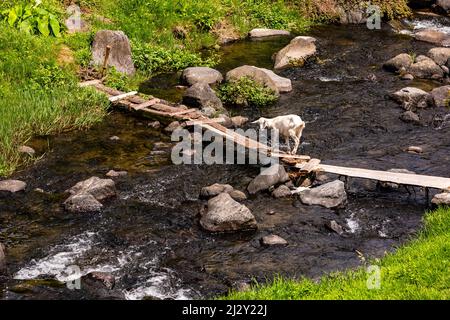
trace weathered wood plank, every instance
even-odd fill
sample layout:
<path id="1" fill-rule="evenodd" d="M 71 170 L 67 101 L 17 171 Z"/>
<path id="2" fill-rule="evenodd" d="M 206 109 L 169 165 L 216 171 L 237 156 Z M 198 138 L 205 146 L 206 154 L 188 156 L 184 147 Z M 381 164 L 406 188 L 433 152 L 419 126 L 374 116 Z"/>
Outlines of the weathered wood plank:
<path id="1" fill-rule="evenodd" d="M 109 101 L 112 102 L 116 102 L 138 94 L 138 92 L 136 91 L 132 91 L 130 92 L 129 92 L 121 94 L 114 96 L 109 97 Z"/>

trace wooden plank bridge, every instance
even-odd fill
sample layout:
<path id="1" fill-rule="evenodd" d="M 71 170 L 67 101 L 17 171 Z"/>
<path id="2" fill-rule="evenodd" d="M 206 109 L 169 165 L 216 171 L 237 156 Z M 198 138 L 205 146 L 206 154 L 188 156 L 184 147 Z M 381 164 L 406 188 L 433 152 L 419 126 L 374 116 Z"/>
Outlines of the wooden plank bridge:
<path id="1" fill-rule="evenodd" d="M 115 106 L 139 113 L 145 114 L 164 121 L 178 121 L 183 122 L 185 126 L 196 125 L 213 132 L 234 143 L 238 144 L 248 149 L 252 149 L 271 157 L 275 157 L 280 158 L 283 163 L 298 173 L 296 175 L 305 175 L 315 172 L 324 172 L 336 174 L 341 176 L 368 179 L 383 182 L 388 182 L 408 186 L 424 187 L 427 193 L 429 188 L 439 189 L 443 190 L 450 191 L 450 178 L 415 174 L 399 173 L 384 171 L 345 167 L 322 164 L 319 159 L 311 159 L 311 157 L 306 155 L 293 155 L 273 150 L 266 145 L 237 133 L 233 130 L 230 130 L 223 125 L 222 126 L 223 118 L 212 119 L 205 116 L 196 108 L 189 109 L 185 106 L 172 104 L 157 98 L 145 99 L 137 95 L 136 91 L 126 93 L 103 85 L 100 80 L 93 80 L 80 83 L 81 87 L 91 86 L 108 96 L 110 102 Z"/>

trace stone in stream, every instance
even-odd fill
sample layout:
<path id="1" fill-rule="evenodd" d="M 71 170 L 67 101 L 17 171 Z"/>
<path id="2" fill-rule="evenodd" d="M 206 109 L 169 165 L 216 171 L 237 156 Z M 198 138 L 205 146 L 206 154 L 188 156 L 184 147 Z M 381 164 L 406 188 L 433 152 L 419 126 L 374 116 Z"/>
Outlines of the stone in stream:
<path id="1" fill-rule="evenodd" d="M 382 188 L 391 189 L 398 189 L 399 187 L 399 185 L 395 183 L 389 182 L 379 182 L 379 184 Z M 402 169 L 395 168 L 387 170 L 389 172 L 398 173 L 413 174 L 417 174 L 414 172 L 406 169 Z"/>
<path id="2" fill-rule="evenodd" d="M 402 81 L 403 80 L 408 81 L 414 80 L 414 76 L 412 75 L 413 74 L 408 73 L 404 74 L 400 77 Z"/>
<path id="3" fill-rule="evenodd" d="M 223 184 L 215 183 L 215 184 L 205 187 L 202 188 L 200 192 L 200 196 L 206 198 L 208 198 L 216 196 L 220 194 L 221 193 L 228 193 L 234 190 L 234 189 L 231 185 L 227 184 Z"/>
<path id="4" fill-rule="evenodd" d="M 125 176 L 129 173 L 126 171 L 119 171 L 111 170 L 106 173 L 106 176 L 111 177 L 118 177 Z"/>
<path id="5" fill-rule="evenodd" d="M 420 119 L 418 115 L 415 113 L 411 111 L 405 111 L 400 115 L 400 119 L 405 122 L 408 123 L 420 123 Z"/>
<path id="6" fill-rule="evenodd" d="M 357 8 L 350 10 L 346 10 L 338 5 L 337 10 L 339 14 L 339 22 L 342 24 L 361 24 L 366 23 L 367 19 L 367 15 L 364 9 L 358 8 Z"/>
<path id="7" fill-rule="evenodd" d="M 427 42 L 430 43 L 444 47 L 449 47 L 450 45 L 450 34 L 445 33 L 445 32 L 433 29 L 424 29 L 414 34 L 415 39 L 421 41 Z"/>
<path id="8" fill-rule="evenodd" d="M 214 69 L 207 67 L 189 67 L 184 70 L 181 77 L 183 83 L 187 84 L 187 85 L 191 86 L 197 83 L 205 83 L 210 85 L 219 83 L 223 81 L 223 77 L 221 73 Z"/>
<path id="9" fill-rule="evenodd" d="M 222 193 L 208 201 L 208 210 L 202 214 L 200 221 L 201 226 L 205 229 L 212 232 L 231 232 L 235 231 L 256 229 L 257 227 L 256 219 L 248 208 L 244 205 L 240 204 L 236 201 L 232 199 L 228 193 Z"/>
<path id="10" fill-rule="evenodd" d="M 334 220 L 330 220 L 332 221 L 327 222 L 325 226 L 330 230 L 333 231 L 339 235 L 345 234 L 344 233 L 344 231 L 341 225 L 340 225 Z"/>
<path id="11" fill-rule="evenodd" d="M 161 123 L 158 121 L 152 121 L 147 124 L 149 128 L 150 127 L 155 129 L 159 129 L 161 127 Z"/>
<path id="12" fill-rule="evenodd" d="M 450 192 L 442 192 L 444 193 L 437 194 L 434 196 L 431 202 L 435 205 L 446 205 L 450 206 Z"/>
<path id="13" fill-rule="evenodd" d="M 433 5 L 433 9 L 437 12 L 443 14 L 450 14 L 450 0 L 437 0 L 435 5 Z"/>
<path id="14" fill-rule="evenodd" d="M 405 70 L 410 67 L 413 62 L 413 58 L 408 54 L 404 53 L 398 55 L 384 63 L 383 67 L 387 70 L 393 72 L 397 72 L 404 68 Z"/>
<path id="15" fill-rule="evenodd" d="M 252 29 L 249 33 L 249 37 L 252 38 L 272 37 L 273 36 L 289 36 L 291 32 L 284 30 L 271 29 L 263 28 L 254 28 L 256 29 Z"/>
<path id="16" fill-rule="evenodd" d="M 110 179 L 102 179 L 95 176 L 85 180 L 77 183 L 76 185 L 66 191 L 73 195 L 91 195 L 97 200 L 102 200 L 116 195 L 116 190 L 114 181 Z"/>
<path id="17" fill-rule="evenodd" d="M 5 247 L 1 242 L 0 244 L 0 275 L 6 272 L 6 260 Z"/>
<path id="18" fill-rule="evenodd" d="M 24 190 L 26 190 L 25 189 L 27 185 L 25 182 L 18 180 L 2 180 L 4 181 L 0 181 L 0 191 L 4 191 L 14 193 Z"/>
<path id="19" fill-rule="evenodd" d="M 282 198 L 291 196 L 291 190 L 285 185 L 280 185 L 279 187 L 275 189 L 272 193 L 272 196 L 276 198 Z"/>
<path id="20" fill-rule="evenodd" d="M 436 47 L 438 48 L 433 48 L 428 51 L 427 56 L 431 58 L 434 62 L 440 66 L 445 65 L 447 61 L 450 57 L 450 48 Z"/>
<path id="21" fill-rule="evenodd" d="M 171 133 L 177 129 L 181 127 L 181 126 L 180 122 L 176 121 L 171 122 L 165 129 L 164 127 L 164 131 Z"/>
<path id="22" fill-rule="evenodd" d="M 418 146 L 409 146 L 406 151 L 410 153 L 420 154 L 423 153 L 423 148 L 422 148 Z"/>
<path id="23" fill-rule="evenodd" d="M 97 65 L 103 65 L 105 57 L 106 47 L 110 46 L 111 48 L 108 61 L 108 66 L 115 67 L 116 70 L 127 75 L 131 75 L 135 73 L 135 69 L 132 58 L 130 43 L 128 38 L 123 31 L 101 30 L 95 34 L 92 49 L 92 53 L 93 63 Z"/>
<path id="24" fill-rule="evenodd" d="M 316 54 L 317 49 L 315 44 L 316 40 L 315 38 L 306 36 L 298 36 L 291 40 L 290 44 L 289 44 L 278 52 L 275 57 L 275 62 L 274 69 L 282 69 L 297 66 L 303 66 L 304 62 L 310 57 Z"/>
<path id="25" fill-rule="evenodd" d="M 89 194 L 74 194 L 67 199 L 63 204 L 66 210 L 72 213 L 78 213 L 99 212 L 104 207 L 93 195 Z"/>
<path id="26" fill-rule="evenodd" d="M 34 156 L 35 154 L 35 150 L 32 148 L 28 146 L 23 145 L 18 148 L 18 152 L 26 154 L 30 156 Z"/>
<path id="27" fill-rule="evenodd" d="M 203 108 L 210 107 L 216 110 L 222 110 L 223 108 L 221 100 L 217 96 L 214 90 L 206 83 L 199 82 L 195 84 L 186 90 L 183 96 L 183 103 L 192 107 L 199 108 Z"/>
<path id="28" fill-rule="evenodd" d="M 436 107 L 447 107 L 450 99 L 450 85 L 446 85 L 448 86 L 444 86 L 433 89 L 430 93 L 433 102 Z"/>
<path id="29" fill-rule="evenodd" d="M 270 235 L 262 237 L 260 241 L 262 245 L 267 246 L 278 246 L 287 245 L 288 243 L 286 240 L 279 236 L 274 234 Z"/>
<path id="30" fill-rule="evenodd" d="M 416 78 L 426 79 L 437 78 L 435 79 L 443 78 L 444 72 L 440 66 L 430 58 L 426 56 L 421 55 L 416 58 L 415 64 L 414 62 L 408 69 L 408 72 L 412 74 Z"/>
<path id="31" fill-rule="evenodd" d="M 233 116 L 235 117 L 231 117 L 230 119 L 232 123 L 235 128 L 241 127 L 248 122 L 249 119 L 247 117 L 239 116 Z"/>
<path id="32" fill-rule="evenodd" d="M 317 187 L 300 192 L 300 199 L 304 204 L 311 205 L 319 205 L 323 206 L 327 208 L 334 208 L 342 206 L 346 202 L 347 198 L 344 182 L 339 180 L 335 180 L 335 181 L 327 183 Z"/>
<path id="33" fill-rule="evenodd" d="M 244 65 L 231 70 L 226 74 L 226 81 L 235 81 L 243 77 L 247 77 L 271 89 L 277 93 L 280 93 L 292 91 L 292 87 L 291 80 L 286 78 L 281 77 L 276 74 L 272 71 L 264 68 L 259 68 L 254 66 Z"/>
<path id="34" fill-rule="evenodd" d="M 274 164 L 269 167 L 265 169 L 256 177 L 251 181 L 247 188 L 248 192 L 251 194 L 255 194 L 260 191 L 266 190 L 275 185 L 289 181 L 289 176 L 282 165 L 278 164 Z"/>
<path id="35" fill-rule="evenodd" d="M 112 141 L 118 141 L 121 139 L 117 136 L 111 136 L 109 139 Z"/>
<path id="36" fill-rule="evenodd" d="M 430 97 L 428 93 L 421 89 L 413 87 L 407 87 L 402 89 L 391 94 L 391 98 L 402 105 L 403 108 L 408 111 L 413 111 L 419 108 L 424 108 L 428 106 L 430 101 Z"/>
<path id="37" fill-rule="evenodd" d="M 111 273 L 94 271 L 87 274 L 81 277 L 81 281 L 85 284 L 89 282 L 89 284 L 95 285 L 98 284 L 104 287 L 109 290 L 113 289 L 115 285 L 115 278 Z"/>

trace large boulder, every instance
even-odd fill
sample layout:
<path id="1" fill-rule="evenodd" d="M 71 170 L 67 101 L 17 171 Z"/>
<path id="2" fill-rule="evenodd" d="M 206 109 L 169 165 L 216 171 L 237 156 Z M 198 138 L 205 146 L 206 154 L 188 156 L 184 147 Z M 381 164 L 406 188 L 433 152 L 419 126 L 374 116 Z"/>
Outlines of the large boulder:
<path id="1" fill-rule="evenodd" d="M 446 85 L 448 86 L 444 86 L 433 89 L 430 93 L 432 99 L 435 106 L 440 107 L 444 107 L 448 105 L 450 98 L 450 85 Z"/>
<path id="2" fill-rule="evenodd" d="M 434 10 L 440 13 L 445 14 L 450 14 L 450 0 L 437 0 L 435 5 L 433 6 Z"/>
<path id="3" fill-rule="evenodd" d="M 66 210 L 72 213 L 79 213 L 98 212 L 102 209 L 103 205 L 91 194 L 74 194 L 67 199 L 63 204 Z"/>
<path id="4" fill-rule="evenodd" d="M 214 69 L 207 67 L 189 67 L 183 71 L 181 78 L 183 83 L 191 86 L 197 83 L 203 82 L 209 84 L 216 84 L 222 82 L 223 78 L 222 74 L 218 71 Z"/>
<path id="5" fill-rule="evenodd" d="M 240 204 L 236 201 L 232 199 L 228 193 L 222 193 L 208 201 L 208 208 L 206 212 L 202 214 L 200 221 L 201 226 L 205 229 L 212 232 L 230 232 L 234 231 L 256 229 L 257 227 L 256 219 L 248 208 L 244 205 Z"/>
<path id="6" fill-rule="evenodd" d="M 347 198 L 344 182 L 339 180 L 335 180 L 335 181 L 327 183 L 315 188 L 305 190 L 300 193 L 300 199 L 304 204 L 311 205 L 319 205 L 323 206 L 327 208 L 335 208 L 341 206 L 346 202 Z"/>
<path id="7" fill-rule="evenodd" d="M 392 94 L 391 93 L 391 98 L 397 102 L 402 105 L 405 110 L 410 110 L 414 111 L 418 108 L 423 108 L 428 106 L 429 102 L 429 94 L 425 91 L 421 89 L 413 87 L 406 87 Z"/>
<path id="8" fill-rule="evenodd" d="M 450 206 L 450 192 L 442 192 L 444 193 L 437 194 L 434 196 L 431 202 L 436 205 L 445 205 Z"/>
<path id="9" fill-rule="evenodd" d="M 438 47 L 437 48 L 433 48 L 428 51 L 427 55 L 433 60 L 440 66 L 441 66 L 445 65 L 447 61 L 450 57 L 450 48 L 446 48 Z"/>
<path id="10" fill-rule="evenodd" d="M 207 83 L 200 82 L 193 85 L 186 90 L 183 96 L 183 103 L 190 106 L 198 108 L 212 108 L 216 110 L 220 110 L 224 108 L 221 101 L 217 96 L 215 92 Z"/>
<path id="11" fill-rule="evenodd" d="M 290 34 L 290 32 L 285 30 L 269 29 L 265 28 L 254 28 L 256 29 L 252 29 L 249 33 L 249 37 L 252 38 L 258 38 L 276 36 L 289 36 Z"/>
<path id="12" fill-rule="evenodd" d="M 91 195 L 97 200 L 102 200 L 116 195 L 115 182 L 111 179 L 102 179 L 94 176 L 86 180 L 79 182 L 74 186 L 67 191 L 72 195 Z"/>
<path id="13" fill-rule="evenodd" d="M 255 194 L 260 191 L 269 189 L 272 186 L 289 181 L 289 176 L 282 165 L 278 164 L 273 164 L 273 165 L 265 169 L 256 177 L 251 181 L 247 188 L 248 192 L 251 194 Z"/>
<path id="14" fill-rule="evenodd" d="M 0 191 L 5 191 L 13 193 L 21 191 L 25 189 L 27 185 L 25 182 L 18 180 L 2 180 L 4 181 L 0 181 Z"/>
<path id="15" fill-rule="evenodd" d="M 433 29 L 425 29 L 420 31 L 419 31 L 414 35 L 417 40 L 426 42 L 430 43 L 444 47 L 449 47 L 450 45 L 450 34 L 445 33 L 445 32 Z"/>
<path id="16" fill-rule="evenodd" d="M 275 62 L 274 69 L 282 69 L 291 67 L 296 66 L 302 66 L 307 59 L 312 56 L 316 54 L 317 49 L 315 44 L 316 40 L 315 38 L 307 36 L 298 36 L 291 40 L 290 44 L 289 44 L 278 52 L 275 57 Z"/>
<path id="17" fill-rule="evenodd" d="M 248 77 L 261 84 L 271 89 L 277 93 L 288 92 L 292 90 L 291 80 L 286 78 L 281 77 L 275 74 L 273 71 L 263 68 L 253 67 L 255 66 L 244 65 L 229 71 L 226 75 L 226 81 L 234 81 L 239 79 L 243 77 Z"/>
<path id="18" fill-rule="evenodd" d="M 132 58 L 130 43 L 128 38 L 123 31 L 101 30 L 95 34 L 92 49 L 92 56 L 94 64 L 99 65 L 103 65 L 105 57 L 106 47 L 110 46 L 111 48 L 108 61 L 108 66 L 113 66 L 118 71 L 130 75 L 135 74 L 135 69 Z"/>
<path id="19" fill-rule="evenodd" d="M 408 70 L 414 77 L 419 78 L 425 79 L 434 78 L 443 78 L 444 72 L 440 66 L 435 63 L 432 59 L 423 55 L 421 55 L 416 58 L 416 62 L 411 65 Z"/>
<path id="20" fill-rule="evenodd" d="M 393 72 L 397 72 L 401 70 L 401 69 L 405 69 L 405 70 L 409 68 L 413 62 L 413 58 L 408 54 L 404 53 L 398 55 L 384 63 L 383 67 L 387 70 Z"/>

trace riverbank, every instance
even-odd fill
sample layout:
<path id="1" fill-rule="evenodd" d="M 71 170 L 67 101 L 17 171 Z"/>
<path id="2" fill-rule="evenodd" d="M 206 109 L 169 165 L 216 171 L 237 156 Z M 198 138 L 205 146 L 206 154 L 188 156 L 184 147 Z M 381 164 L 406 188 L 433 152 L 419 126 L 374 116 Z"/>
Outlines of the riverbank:
<path id="1" fill-rule="evenodd" d="M 414 300 L 437 299 L 450 300 L 450 275 L 448 271 L 450 267 L 450 208 L 441 207 L 424 215 L 424 225 L 417 238 L 381 259 L 370 261 L 364 261 L 364 267 L 351 271 L 333 274 L 322 278 L 317 282 L 308 279 L 300 280 L 293 280 L 280 277 L 267 284 L 256 285 L 250 290 L 242 292 L 233 292 L 223 298 L 233 300 L 290 300 L 311 299 L 338 300 L 385 299 Z M 379 280 L 377 280 L 377 268 L 379 268 Z"/>

